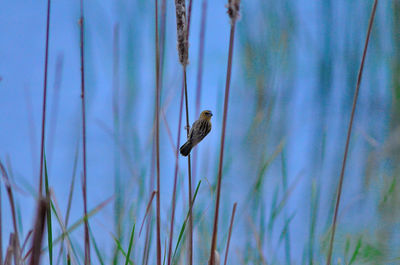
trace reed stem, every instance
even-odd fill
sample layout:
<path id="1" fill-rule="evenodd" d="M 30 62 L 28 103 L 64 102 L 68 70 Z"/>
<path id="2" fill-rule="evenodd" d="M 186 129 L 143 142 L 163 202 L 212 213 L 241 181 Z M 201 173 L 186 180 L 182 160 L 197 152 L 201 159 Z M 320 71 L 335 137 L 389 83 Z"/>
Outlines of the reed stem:
<path id="1" fill-rule="evenodd" d="M 353 124 L 355 112 L 357 104 L 360 87 L 365 60 L 371 32 L 372 27 L 376 11 L 378 0 L 375 0 L 373 6 L 370 17 L 368 29 L 363 52 L 362 58 L 358 74 L 356 88 L 354 94 L 353 102 L 346 140 L 345 149 L 341 170 L 338 188 L 337 193 L 337 199 L 336 201 L 334 215 L 332 223 L 332 231 L 330 239 L 329 246 L 327 261 L 327 265 L 331 264 L 332 253 L 333 251 L 333 246 L 337 222 L 337 218 L 339 209 L 342 190 L 344 175 L 347 159 L 350 140 Z"/>
<path id="2" fill-rule="evenodd" d="M 44 152 L 45 130 L 46 115 L 47 87 L 48 65 L 48 58 L 49 42 L 50 22 L 50 18 L 51 2 L 52 1 L 48 0 L 47 5 L 47 12 L 46 33 L 45 56 L 44 75 L 43 94 L 42 115 L 41 138 L 40 164 L 39 185 L 39 192 L 40 196 L 42 196 L 43 184 L 43 166 Z"/>
<path id="3" fill-rule="evenodd" d="M 158 20 L 158 0 L 155 0 L 155 38 L 156 60 L 155 64 L 156 70 L 156 103 L 155 101 L 156 109 L 156 173 L 157 183 L 156 206 L 156 217 L 157 237 L 156 241 L 157 249 L 157 265 L 161 265 L 161 249 L 160 226 L 160 218 L 161 220 L 160 213 L 160 151 L 159 130 L 159 126 L 160 104 L 160 54 L 159 43 Z"/>
<path id="4" fill-rule="evenodd" d="M 82 187 L 84 206 L 84 215 L 87 216 L 87 172 L 86 149 L 86 122 L 85 99 L 85 78 L 84 55 L 84 21 L 83 4 L 83 0 L 80 0 L 80 19 L 79 23 L 80 27 L 80 47 L 81 79 L 81 94 L 82 116 L 82 135 L 83 141 L 82 139 L 83 147 L 83 182 Z M 89 234 L 88 219 L 85 217 L 84 228 L 85 255 L 85 265 L 91 265 L 90 250 L 90 243 Z"/>
<path id="5" fill-rule="evenodd" d="M 234 42 L 235 28 L 236 24 L 236 20 L 238 16 L 240 1 L 238 0 L 230 0 L 228 6 L 228 13 L 231 19 L 230 37 L 229 44 L 228 60 L 225 92 L 224 103 L 223 120 L 221 138 L 221 145 L 219 161 L 217 186 L 217 190 L 214 219 L 212 239 L 211 246 L 209 264 L 211 265 L 215 265 L 215 254 L 217 238 L 218 228 L 219 206 L 220 202 L 221 186 L 223 163 L 225 141 L 226 125 L 228 109 L 228 105 L 231 79 L 232 65 Z"/>

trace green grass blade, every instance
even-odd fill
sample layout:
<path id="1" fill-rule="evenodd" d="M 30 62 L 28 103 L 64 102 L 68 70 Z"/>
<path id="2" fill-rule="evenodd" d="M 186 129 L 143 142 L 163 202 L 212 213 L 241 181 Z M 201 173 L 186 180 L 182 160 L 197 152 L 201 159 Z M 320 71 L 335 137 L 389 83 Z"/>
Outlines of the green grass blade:
<path id="1" fill-rule="evenodd" d="M 187 221 L 189 217 L 189 213 L 191 209 L 189 209 L 183 224 L 181 228 L 174 252 L 172 259 L 173 260 L 176 254 L 178 248 L 183 236 L 185 229 Z M 192 202 L 192 209 L 197 195 L 201 182 L 201 180 L 199 181 L 194 194 Z"/>
<path id="2" fill-rule="evenodd" d="M 97 244 L 94 237 L 91 229 L 89 225 L 89 233 L 90 237 L 92 240 L 92 241 L 96 255 L 101 265 L 104 265 L 105 264 L 100 252 Z"/>
<path id="3" fill-rule="evenodd" d="M 96 214 L 108 204 L 113 198 L 113 196 L 109 198 L 101 203 L 93 209 L 92 210 L 88 212 L 87 216 L 84 216 L 71 225 L 68 229 L 55 239 L 53 240 L 52 244 L 53 246 L 61 241 L 62 239 L 63 238 L 72 232 L 76 229 L 82 224 L 84 223 L 85 219 L 89 219 L 90 218 Z M 46 248 L 41 251 L 45 251 L 48 249 Z M 55 208 L 53 211 L 55 212 Z"/>
<path id="4" fill-rule="evenodd" d="M 349 265 L 350 265 L 354 262 L 355 262 L 358 255 L 360 251 L 362 244 L 362 239 L 361 236 L 357 242 L 357 244 L 354 251 L 349 263 Z"/>
<path id="5" fill-rule="evenodd" d="M 133 243 L 134 236 L 135 232 L 135 224 L 134 222 L 133 226 L 130 239 L 127 255 L 125 263 L 125 265 L 129 265 L 128 264 L 130 258 L 130 255 Z"/>
<path id="6" fill-rule="evenodd" d="M 127 255 L 123 249 L 119 240 L 113 235 L 112 236 L 117 246 L 117 248 L 123 255 L 128 261 L 129 264 L 134 265 L 133 261 L 130 260 L 127 256 Z"/>
<path id="7" fill-rule="evenodd" d="M 165 265 L 166 257 L 166 251 L 167 245 L 167 241 L 165 241 L 164 252 L 163 265 Z"/>
<path id="8" fill-rule="evenodd" d="M 62 230 L 64 230 L 62 221 L 58 214 L 57 213 L 56 209 L 53 203 L 53 201 L 50 201 L 51 210 L 52 210 Z M 69 235 L 68 231 L 64 233 L 66 235 L 61 238 L 67 237 L 69 241 L 70 242 L 71 242 L 70 246 L 73 253 L 78 264 L 80 264 L 79 261 L 78 256 L 72 243 L 71 238 L 70 240 Z M 69 258 L 69 262 L 70 262 L 70 258 L 69 253 L 67 253 Z M 54 240 L 52 244 L 54 245 L 56 244 Z M 46 250 L 48 249 L 43 249 L 42 252 Z"/>
<path id="9" fill-rule="evenodd" d="M 52 208 L 48 207 L 47 214 L 47 230 L 48 240 L 49 260 L 49 264 L 52 265 L 53 263 L 53 253 L 52 234 L 52 226 L 51 213 L 51 209 Z M 45 183 L 46 197 L 50 200 L 49 190 L 48 179 L 47 163 L 46 158 L 46 154 L 44 154 L 44 163 Z"/>

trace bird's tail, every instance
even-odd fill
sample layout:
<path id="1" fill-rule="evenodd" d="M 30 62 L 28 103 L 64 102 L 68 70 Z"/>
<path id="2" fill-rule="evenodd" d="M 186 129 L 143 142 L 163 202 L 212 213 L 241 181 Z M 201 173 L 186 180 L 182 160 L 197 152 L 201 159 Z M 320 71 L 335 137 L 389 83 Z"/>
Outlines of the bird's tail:
<path id="1" fill-rule="evenodd" d="M 191 142 L 189 141 L 188 141 L 180 147 L 180 153 L 184 156 L 188 156 L 188 155 L 190 152 L 192 148 L 193 147 Z"/>

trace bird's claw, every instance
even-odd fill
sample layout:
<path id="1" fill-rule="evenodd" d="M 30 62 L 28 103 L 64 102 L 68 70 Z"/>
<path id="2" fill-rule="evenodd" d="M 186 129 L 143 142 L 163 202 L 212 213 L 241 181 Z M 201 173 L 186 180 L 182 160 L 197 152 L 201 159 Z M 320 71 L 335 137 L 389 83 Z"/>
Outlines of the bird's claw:
<path id="1" fill-rule="evenodd" d="M 186 130 L 190 130 L 190 126 L 187 125 L 183 128 Z"/>

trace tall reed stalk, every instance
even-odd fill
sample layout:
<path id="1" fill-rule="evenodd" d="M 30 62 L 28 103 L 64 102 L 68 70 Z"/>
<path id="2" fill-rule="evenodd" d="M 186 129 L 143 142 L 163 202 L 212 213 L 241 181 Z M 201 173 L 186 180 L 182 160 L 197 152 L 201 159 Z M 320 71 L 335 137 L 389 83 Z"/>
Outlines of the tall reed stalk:
<path id="1" fill-rule="evenodd" d="M 155 0 L 155 45 L 156 55 L 155 59 L 156 59 L 155 65 L 156 69 L 156 97 L 155 101 L 156 111 L 156 170 L 157 180 L 156 209 L 156 217 L 157 237 L 156 241 L 157 249 L 157 265 L 161 265 L 161 249 L 160 226 L 160 218 L 161 220 L 160 213 L 160 152 L 159 129 L 160 104 L 160 54 L 159 43 L 158 20 L 158 0 Z"/>
<path id="2" fill-rule="evenodd" d="M 8 198 L 11 210 L 12 221 L 14 232 L 17 242 L 19 241 L 18 238 L 18 229 L 17 224 L 16 209 L 14 201 L 14 197 L 9 178 L 5 167 L 1 161 L 0 162 L 0 172 L 2 176 L 2 178 L 4 182 Z"/>
<path id="3" fill-rule="evenodd" d="M 48 65 L 48 59 L 49 41 L 50 23 L 50 19 L 51 1 L 49 0 L 47 2 L 47 11 L 46 34 L 45 54 L 44 75 L 43 92 L 42 115 L 41 140 L 40 163 L 39 186 L 39 196 L 43 195 L 42 194 L 43 186 L 43 167 L 44 151 L 45 131 L 46 111 L 47 91 L 47 87 Z"/>
<path id="4" fill-rule="evenodd" d="M 182 120 L 183 102 L 184 84 L 182 83 L 181 95 L 180 99 L 179 118 L 177 134 L 177 141 L 175 162 L 174 179 L 173 185 L 172 204 L 171 222 L 170 227 L 170 233 L 168 249 L 168 255 L 167 264 L 169 265 L 171 264 L 172 244 L 173 240 L 174 222 L 175 214 L 176 202 L 175 204 L 176 198 L 176 194 L 177 178 L 179 167 L 179 146 L 181 134 L 181 129 L 180 131 Z"/>
<path id="5" fill-rule="evenodd" d="M 114 204 L 114 223 L 118 240 L 122 243 L 123 235 L 122 219 L 123 197 L 123 193 L 121 184 L 120 167 L 120 152 L 119 145 L 121 144 L 120 133 L 120 111 L 119 107 L 120 103 L 119 97 L 120 93 L 119 70 L 119 59 L 120 55 L 119 43 L 120 39 L 119 35 L 119 24 L 115 24 L 113 31 L 113 66 L 112 105 L 113 115 L 114 137 L 114 190 L 116 197 Z M 114 265 L 118 264 L 118 249 L 119 248 L 115 247 L 113 255 L 113 263 Z"/>
<path id="6" fill-rule="evenodd" d="M 184 90 L 185 100 L 186 119 L 186 123 L 187 137 L 189 136 L 190 127 L 189 118 L 188 95 L 187 88 L 187 78 L 186 69 L 188 62 L 188 22 L 186 19 L 186 9 L 185 0 L 175 0 L 176 13 L 177 33 L 177 46 L 179 58 L 179 62 L 181 63 L 183 71 Z M 191 157 L 189 153 L 188 158 L 188 175 L 189 211 L 188 252 L 188 264 L 192 265 L 193 261 L 193 229 L 192 206 L 192 187 L 191 164 Z"/>
<path id="7" fill-rule="evenodd" d="M 236 211 L 237 205 L 236 201 L 233 206 L 231 217 L 230 225 L 229 228 L 229 232 L 227 242 L 226 248 L 224 261 L 224 265 L 228 264 L 227 263 L 228 256 L 230 244 L 230 241 L 232 233 L 234 219 Z"/>
<path id="8" fill-rule="evenodd" d="M 201 20 L 199 40 L 199 46 L 198 61 L 196 87 L 196 98 L 195 117 L 199 116 L 200 112 L 201 94 L 202 83 L 203 69 L 204 51 L 205 41 L 206 19 L 207 15 L 207 0 L 202 0 Z M 197 159 L 198 149 L 195 149 L 193 155 L 193 181 L 196 182 L 197 164 Z"/>
<path id="9" fill-rule="evenodd" d="M 189 210 L 189 232 L 188 230 L 189 236 L 188 243 L 189 265 L 192 265 L 193 261 L 193 226 L 192 205 L 192 186 L 191 165 L 191 156 L 189 153 L 188 158 L 188 178 Z M 189 137 L 190 127 L 189 119 L 188 104 L 187 82 L 186 70 L 186 66 L 185 65 L 183 70 L 184 78 L 184 85 L 185 97 L 186 119 L 186 123 L 187 137 Z"/>
<path id="10" fill-rule="evenodd" d="M 326 264 L 329 265 L 331 264 L 332 253 L 337 221 L 337 217 L 339 209 L 342 190 L 344 175 L 347 159 L 350 140 L 353 124 L 355 112 L 357 104 L 360 87 L 366 55 L 370 37 L 371 31 L 373 24 L 377 6 L 379 0 L 375 0 L 373 6 L 370 17 L 369 22 L 362 58 L 358 74 L 355 92 L 354 91 L 354 95 L 352 107 L 348 129 L 347 134 L 344 153 L 338 187 L 337 194 L 337 198 L 335 206 L 334 215 L 332 223 L 332 231 L 330 239 L 329 246 L 328 255 Z"/>
<path id="11" fill-rule="evenodd" d="M 221 138 L 221 144 L 219 161 L 218 174 L 217 190 L 215 210 L 213 229 L 212 239 L 211 246 L 209 264 L 211 265 L 215 265 L 215 254 L 218 229 L 219 205 L 220 200 L 222 175 L 223 161 L 225 140 L 226 124 L 227 118 L 230 87 L 232 67 L 232 61 L 234 44 L 234 40 L 236 21 L 239 15 L 240 0 L 229 0 L 228 5 L 228 14 L 231 20 L 230 37 L 229 45 L 228 60 L 225 92 L 224 103 L 223 120 Z"/>
<path id="12" fill-rule="evenodd" d="M 81 87 L 81 95 L 82 117 L 82 141 L 83 147 L 82 145 L 83 151 L 83 181 L 82 186 L 84 209 L 84 215 L 87 216 L 87 173 L 86 150 L 86 122 L 85 99 L 85 78 L 84 55 L 84 19 L 83 0 L 80 0 L 80 18 L 79 22 L 80 30 L 80 53 Z M 84 225 L 84 234 L 85 256 L 85 265 L 91 264 L 90 251 L 90 242 L 89 233 L 88 218 L 85 218 Z"/>
<path id="13" fill-rule="evenodd" d="M 41 252 L 41 248 L 44 232 L 46 213 L 48 211 L 49 203 L 49 197 L 45 198 L 41 196 L 38 200 L 36 217 L 35 222 L 33 233 L 32 244 L 32 250 L 30 262 L 29 264 L 32 265 L 38 265 L 40 261 Z M 16 261 L 14 262 L 18 263 L 21 261 Z"/>

